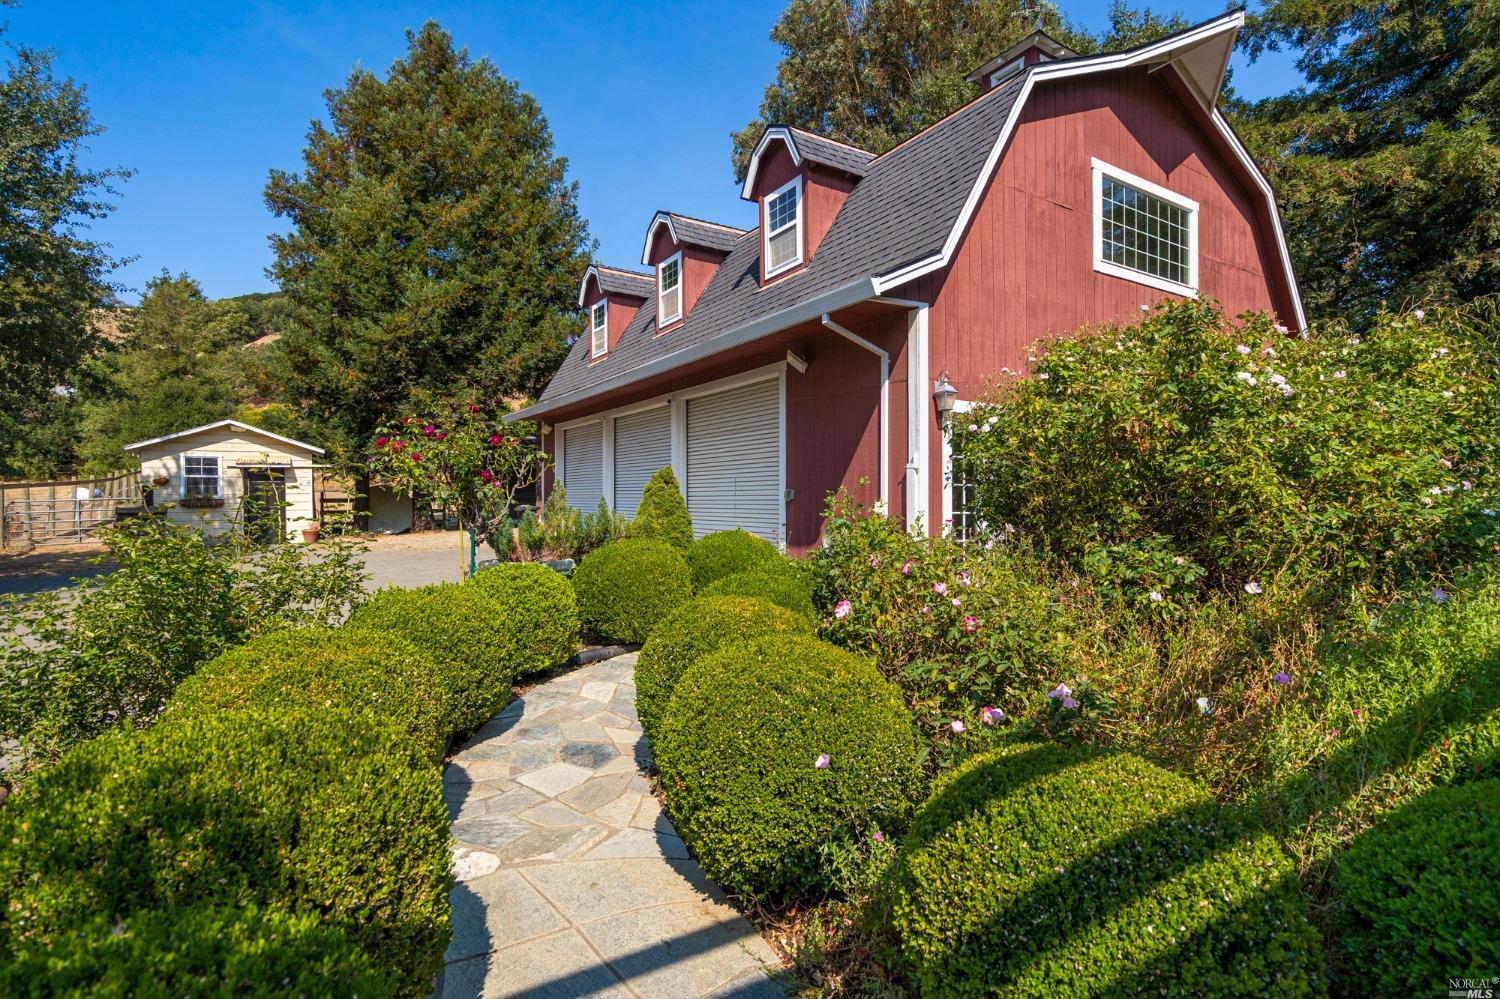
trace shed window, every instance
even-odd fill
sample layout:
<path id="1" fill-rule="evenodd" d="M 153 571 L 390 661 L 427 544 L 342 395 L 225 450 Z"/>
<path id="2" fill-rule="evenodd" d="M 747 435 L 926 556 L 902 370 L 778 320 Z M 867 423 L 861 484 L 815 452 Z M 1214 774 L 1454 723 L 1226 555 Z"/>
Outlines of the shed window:
<path id="1" fill-rule="evenodd" d="M 798 176 L 765 199 L 764 218 L 766 273 L 768 277 L 799 264 L 802 260 L 801 219 L 801 201 L 802 181 Z"/>
<path id="2" fill-rule="evenodd" d="M 607 351 L 608 343 L 607 320 L 607 301 L 602 300 L 591 307 L 590 311 L 591 339 L 591 351 L 593 357 L 599 357 Z"/>
<path id="3" fill-rule="evenodd" d="M 221 472 L 219 456 L 186 455 L 183 459 L 182 494 L 184 498 L 197 497 L 220 498 Z"/>
<path id="4" fill-rule="evenodd" d="M 1197 283 L 1197 203 L 1149 182 L 1095 162 L 1094 172 L 1095 202 L 1095 269 L 1179 294 L 1194 295 Z"/>
<path id="5" fill-rule="evenodd" d="M 681 269 L 681 252 L 658 265 L 658 327 L 664 326 L 680 319 L 682 314 Z"/>

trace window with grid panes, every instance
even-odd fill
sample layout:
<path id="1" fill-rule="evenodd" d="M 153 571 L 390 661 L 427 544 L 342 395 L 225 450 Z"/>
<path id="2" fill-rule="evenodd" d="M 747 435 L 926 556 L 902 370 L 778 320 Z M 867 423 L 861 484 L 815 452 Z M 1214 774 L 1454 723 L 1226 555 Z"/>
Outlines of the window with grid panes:
<path id="1" fill-rule="evenodd" d="M 1193 283 L 1191 253 L 1191 211 L 1155 195 L 1139 190 L 1108 175 L 1101 175 L 1102 242 L 1100 247 L 1102 259 L 1112 264 L 1186 286 Z"/>

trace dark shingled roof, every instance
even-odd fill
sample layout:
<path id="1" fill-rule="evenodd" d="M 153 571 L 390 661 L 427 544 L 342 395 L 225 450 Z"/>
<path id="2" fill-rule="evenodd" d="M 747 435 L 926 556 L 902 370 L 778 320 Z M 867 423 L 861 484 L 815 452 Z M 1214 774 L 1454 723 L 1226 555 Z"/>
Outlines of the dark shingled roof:
<path id="1" fill-rule="evenodd" d="M 701 294 L 684 323 L 661 336 L 655 336 L 655 296 L 653 292 L 608 354 L 590 364 L 587 337 L 575 344 L 533 409 L 542 413 L 559 400 L 720 335 L 865 278 L 884 274 L 941 251 L 1020 91 L 1025 72 L 870 162 L 805 269 L 762 288 L 759 283 L 761 243 L 756 229 L 740 236 Z M 859 151 L 828 143 L 854 157 Z"/>
<path id="2" fill-rule="evenodd" d="M 670 212 L 663 212 L 659 214 L 670 218 L 675 233 L 680 243 L 706 247 L 726 253 L 732 251 L 740 238 L 746 234 L 746 230 Z"/>
<path id="3" fill-rule="evenodd" d="M 601 289 L 608 294 L 621 294 L 648 299 L 653 298 L 655 287 L 655 278 L 653 274 L 633 271 L 602 265 L 594 264 Z"/>
<path id="4" fill-rule="evenodd" d="M 872 161 L 876 159 L 876 154 L 796 127 L 786 126 L 793 135 L 799 154 L 817 163 L 833 167 L 859 177 L 865 176 Z"/>

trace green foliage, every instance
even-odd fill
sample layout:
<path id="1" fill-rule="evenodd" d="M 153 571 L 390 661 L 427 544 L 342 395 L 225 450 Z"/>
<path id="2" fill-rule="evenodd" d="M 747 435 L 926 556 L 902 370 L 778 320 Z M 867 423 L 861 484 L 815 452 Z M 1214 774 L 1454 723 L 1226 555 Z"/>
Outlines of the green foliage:
<path id="1" fill-rule="evenodd" d="M 355 629 L 301 628 L 264 635 L 209 662 L 179 686 L 168 707 L 166 717 L 201 719 L 244 709 L 270 710 L 338 708 L 399 730 L 429 758 L 440 758 L 452 734 L 466 729 L 473 708 L 463 699 L 474 692 L 470 671 L 436 663 L 418 647 L 395 633 Z"/>
<path id="2" fill-rule="evenodd" d="M 388 633 L 407 643 L 430 659 L 446 677 L 444 684 L 454 699 L 450 719 L 450 733 L 472 731 L 502 709 L 510 699 L 512 681 L 530 662 L 533 643 L 547 638 L 525 630 L 534 621 L 512 618 L 481 589 L 457 583 L 441 583 L 418 588 L 389 587 L 372 596 L 350 619 L 349 628 Z"/>
<path id="3" fill-rule="evenodd" d="M 630 526 L 629 536 L 633 538 L 663 542 L 685 551 L 694 541 L 691 521 L 680 486 L 670 466 L 657 471 L 647 483 L 634 520 Z"/>
<path id="4" fill-rule="evenodd" d="M 301 714 L 278 709 L 273 714 L 231 713 L 165 723 L 143 733 L 113 732 L 75 748 L 56 766 L 33 777 L 0 812 L 0 896 L 8 900 L 0 916 L 0 962 L 43 977 L 20 983 L 39 992 L 47 981 L 74 982 L 88 990 L 136 973 L 143 984 L 158 976 L 181 979 L 199 967 L 215 982 L 249 974 L 263 988 L 270 971 L 287 967 L 299 952 L 324 965 L 335 981 L 361 981 L 375 968 L 398 995 L 427 995 L 449 933 L 450 841 L 439 773 L 392 729 L 335 710 Z M 111 949 L 129 964 L 120 967 L 101 960 Z M 322 944 L 334 945 L 322 958 L 310 953 Z M 209 934 L 216 924 L 223 929 L 217 945 Z"/>
<path id="5" fill-rule="evenodd" d="M 615 513 L 602 498 L 594 512 L 581 512 L 568 505 L 565 489 L 559 485 L 547 496 L 540 517 L 530 511 L 523 515 L 518 526 L 518 542 L 523 558 L 549 561 L 570 558 L 579 560 L 595 549 L 625 537 L 630 532 L 630 522 L 623 515 Z"/>
<path id="6" fill-rule="evenodd" d="M 710 876 L 731 891 L 754 897 L 789 898 L 826 889 L 837 880 L 836 858 L 876 833 L 902 823 L 920 781 L 917 746 L 898 690 L 884 680 L 867 660 L 803 636 L 776 635 L 730 645 L 697 661 L 678 679 L 653 747 L 670 811 L 680 833 Z M 819 769 L 816 762 L 826 753 L 829 765 Z"/>
<path id="7" fill-rule="evenodd" d="M 386 969 L 346 930 L 322 922 L 315 913 L 291 913 L 282 909 L 225 905 L 145 910 L 120 919 L 113 926 L 95 919 L 87 929 L 72 927 L 45 948 L 27 949 L 14 960 L 0 965 L 0 994 L 37 999 L 56 995 L 175 996 L 200 994 L 208 981 L 223 995 L 279 995 L 313 997 L 385 997 L 399 994 Z"/>
<path id="8" fill-rule="evenodd" d="M 776 605 L 812 618 L 818 617 L 813 602 L 811 585 L 797 568 L 788 562 L 774 562 L 753 567 L 748 570 L 728 575 L 710 584 L 700 592 L 700 596 L 738 596 L 764 599 Z"/>
<path id="9" fill-rule="evenodd" d="M 309 128 L 302 172 L 272 171 L 265 194 L 268 207 L 290 230 L 273 238 L 273 274 L 291 305 L 284 342 L 287 397 L 302 406 L 317 429 L 318 440 L 355 472 L 377 427 L 401 416 L 418 389 L 440 396 L 497 399 L 540 391 L 577 331 L 574 296 L 587 245 L 586 227 L 540 106 L 485 58 L 470 58 L 436 22 L 407 34 L 407 50 L 382 77 L 356 66 L 343 87 L 327 91 L 328 117 Z"/>
<path id="10" fill-rule="evenodd" d="M 511 510 L 517 490 L 538 482 L 550 459 L 538 446 L 525 440 L 531 424 L 508 425 L 475 401 L 441 404 L 419 391 L 412 402 L 415 412 L 376 430 L 366 468 L 400 491 L 457 512 L 461 526 L 482 538 L 498 553 L 510 552 Z"/>
<path id="11" fill-rule="evenodd" d="M 1253 18 L 1247 37 L 1252 58 L 1270 49 L 1290 49 L 1307 86 L 1249 105 L 1237 125 L 1275 187 L 1303 298 L 1313 316 L 1345 318 L 1358 327 L 1368 326 L 1385 303 L 1467 300 L 1500 292 L 1500 145 L 1493 127 L 1500 115 L 1500 16 L 1490 4 L 1459 0 L 1422 4 L 1391 4 L 1362 0 L 1332 6 L 1310 0 L 1274 0 Z"/>
<path id="12" fill-rule="evenodd" d="M 1368 338 L 1351 337 L 1335 324 L 1302 341 L 1283 335 L 1264 318 L 1251 317 L 1242 328 L 1229 327 L 1209 303 L 1187 302 L 1160 307 L 1136 325 L 1055 342 L 1033 365 L 1034 377 L 1003 386 L 994 405 L 979 407 L 954 427 L 955 447 L 977 485 L 977 517 L 992 528 L 1010 521 L 1045 539 L 1052 550 L 1078 563 L 1102 548 L 1114 562 L 1123 545 L 1152 545 L 1152 565 L 1179 558 L 1207 570 L 1206 583 L 1226 589 L 1269 588 L 1278 576 L 1335 595 L 1348 585 L 1399 581 L 1443 564 L 1449 571 L 1492 553 L 1499 533 L 1483 509 L 1497 506 L 1496 450 L 1500 435 L 1500 388 L 1494 378 L 1495 318 L 1476 308 L 1381 316 Z"/>
<path id="13" fill-rule="evenodd" d="M 364 598 L 361 547 L 336 537 L 314 554 L 299 546 L 242 548 L 232 544 L 207 545 L 199 532 L 155 517 L 129 521 L 104 533 L 109 560 L 118 566 L 107 574 L 59 593 L 0 600 L 0 740 L 19 741 L 15 770 L 46 763 L 69 746 L 118 724 L 148 725 L 177 685 L 202 663 L 255 635 L 286 627 L 336 623 Z"/>
<path id="14" fill-rule="evenodd" d="M 810 618 L 759 599 L 739 597 L 698 598 L 681 606 L 657 625 L 641 650 L 635 669 L 637 708 L 643 730 L 649 739 L 655 736 L 658 722 L 664 714 L 676 683 L 685 671 L 705 656 L 727 644 L 736 643 L 763 635 L 788 633 L 811 635 L 813 630 Z"/>
<path id="15" fill-rule="evenodd" d="M 695 592 L 724 577 L 781 558 L 780 553 L 775 545 L 744 530 L 737 529 L 710 533 L 692 542 L 687 548 L 686 557 L 692 570 L 693 584 Z"/>
<path id="16" fill-rule="evenodd" d="M 895 938 L 894 955 L 923 995 L 1007 994 L 1128 995 L 1140 994 L 1305 995 L 1322 993 L 1322 956 L 1318 937 L 1307 920 L 1292 867 L 1271 837 L 1248 831 L 1238 816 L 1197 785 L 1134 757 L 1051 745 L 1023 746 L 974 759 L 937 780 L 931 797 L 916 814 L 884 906 Z"/>
<path id="17" fill-rule="evenodd" d="M 1340 860 L 1338 886 L 1343 915 L 1337 940 L 1342 962 L 1333 967 L 1350 994 L 1418 995 L 1455 978 L 1489 979 L 1500 960 L 1500 780 L 1481 780 L 1464 786 L 1435 789 L 1403 806 L 1356 840 Z"/>
<path id="18" fill-rule="evenodd" d="M 690 569 L 680 552 L 673 546 L 656 541 L 630 538 L 607 545 L 592 552 L 580 563 L 572 578 L 584 631 L 598 639 L 629 643 L 644 642 L 661 619 L 692 598 Z"/>
<path id="19" fill-rule="evenodd" d="M 36 408 L 44 406 L 54 387 L 73 384 L 74 369 L 100 342 L 93 311 L 113 305 L 113 292 L 105 278 L 114 263 L 106 245 L 89 239 L 89 223 L 107 217 L 112 182 L 127 176 L 129 171 L 87 168 L 86 143 L 104 130 L 92 118 L 82 85 L 53 75 L 53 53 L 20 46 L 8 49 L 9 59 L 0 78 L 0 135 L 5 136 L 5 150 L 0 156 L 0 303 L 0 456 L 9 455 Z"/>
<path id="20" fill-rule="evenodd" d="M 566 663 L 577 650 L 580 626 L 576 595 L 568 579 L 542 565 L 527 563 L 503 563 L 476 573 L 467 584 L 498 606 L 497 617 L 511 633 L 516 644 L 513 676 L 521 676 Z"/>
<path id="21" fill-rule="evenodd" d="M 595 511 L 582 513 L 578 516 L 572 557 L 580 558 L 588 552 L 626 536 L 629 528 L 629 519 L 612 511 L 602 496 Z"/>

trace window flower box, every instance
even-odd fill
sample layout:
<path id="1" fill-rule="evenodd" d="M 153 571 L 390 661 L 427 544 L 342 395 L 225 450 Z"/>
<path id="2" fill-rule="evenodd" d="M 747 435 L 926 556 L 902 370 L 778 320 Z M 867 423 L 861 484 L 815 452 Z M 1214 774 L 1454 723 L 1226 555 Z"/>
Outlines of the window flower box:
<path id="1" fill-rule="evenodd" d="M 182 499 L 179 504 L 184 508 L 198 509 L 221 508 L 225 505 L 222 497 L 202 496 L 190 496 Z"/>

